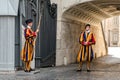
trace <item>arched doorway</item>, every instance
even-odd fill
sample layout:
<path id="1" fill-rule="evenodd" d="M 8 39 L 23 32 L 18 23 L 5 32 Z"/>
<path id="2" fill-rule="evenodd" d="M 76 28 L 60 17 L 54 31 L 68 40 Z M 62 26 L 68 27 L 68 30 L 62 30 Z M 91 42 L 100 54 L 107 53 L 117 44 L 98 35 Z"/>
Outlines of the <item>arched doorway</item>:
<path id="1" fill-rule="evenodd" d="M 115 16 L 119 15 L 120 14 L 119 7 L 119 0 L 103 0 L 105 1 L 97 0 L 88 0 L 84 2 L 82 2 L 83 0 L 82 1 L 73 3 L 69 3 L 71 4 L 69 5 L 68 6 L 66 2 L 66 7 L 63 8 L 63 10 L 61 22 L 61 29 L 60 36 L 57 41 L 60 43 L 61 43 L 61 48 L 58 48 L 58 55 L 61 53 L 62 55 L 62 57 L 67 57 L 68 63 L 72 63 L 76 61 L 77 52 L 79 51 L 79 44 L 78 40 L 80 32 L 84 30 L 84 27 L 86 23 L 88 23 L 92 25 L 92 30 L 95 34 L 96 38 L 96 45 L 94 47 L 95 56 L 96 58 L 99 57 L 104 56 L 108 54 L 108 49 L 107 44 L 105 38 L 105 36 L 102 23 L 101 22 L 105 19 Z M 60 53 L 59 51 L 61 50 L 61 52 Z M 58 31 L 59 33 L 59 30 Z"/>

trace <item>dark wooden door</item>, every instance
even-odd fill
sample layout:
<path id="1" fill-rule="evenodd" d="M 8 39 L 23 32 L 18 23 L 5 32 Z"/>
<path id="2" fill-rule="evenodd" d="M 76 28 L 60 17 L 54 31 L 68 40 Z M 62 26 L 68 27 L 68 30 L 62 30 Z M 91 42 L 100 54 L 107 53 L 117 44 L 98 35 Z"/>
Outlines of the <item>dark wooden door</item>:
<path id="1" fill-rule="evenodd" d="M 35 52 L 35 64 L 36 68 L 44 67 L 49 66 L 55 65 L 56 48 L 56 25 L 57 21 L 56 23 L 57 13 L 57 5 L 53 3 L 52 5 L 50 2 L 50 0 L 25 0 L 25 17 L 22 18 L 22 23 L 23 21 L 24 26 L 26 26 L 24 22 L 25 22 L 26 19 L 32 18 L 34 22 L 33 29 L 35 31 L 37 27 L 37 25 L 39 21 L 39 16 L 42 15 L 40 30 L 39 35 L 38 33 L 38 37 L 36 41 Z"/>

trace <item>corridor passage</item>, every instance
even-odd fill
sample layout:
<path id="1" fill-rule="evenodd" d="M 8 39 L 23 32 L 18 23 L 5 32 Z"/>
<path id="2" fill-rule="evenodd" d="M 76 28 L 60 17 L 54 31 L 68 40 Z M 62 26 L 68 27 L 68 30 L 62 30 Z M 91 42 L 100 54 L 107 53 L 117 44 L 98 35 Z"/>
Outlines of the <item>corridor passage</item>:
<path id="1" fill-rule="evenodd" d="M 83 71 L 81 72 L 76 72 L 77 68 L 77 64 L 73 64 L 66 66 L 56 67 L 46 68 L 42 68 L 40 69 L 40 73 L 34 74 L 34 75 L 32 74 L 31 76 L 31 73 L 27 73 L 27 74 L 22 71 L 18 71 L 12 74 L 9 74 L 5 75 L 1 73 L 0 78 L 0 80 L 120 80 L 120 58 L 116 58 L 111 56 L 105 56 L 100 58 L 99 58 L 93 61 L 91 69 L 92 70 L 91 72 L 87 72 L 86 69 L 86 65 L 83 66 Z"/>

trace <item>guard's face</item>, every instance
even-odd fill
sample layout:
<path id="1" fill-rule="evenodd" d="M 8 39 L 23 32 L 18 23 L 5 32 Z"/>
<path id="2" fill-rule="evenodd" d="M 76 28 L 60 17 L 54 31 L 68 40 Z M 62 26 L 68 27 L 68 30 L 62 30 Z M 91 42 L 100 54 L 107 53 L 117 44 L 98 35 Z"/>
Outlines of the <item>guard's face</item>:
<path id="1" fill-rule="evenodd" d="M 33 24 L 33 23 L 34 22 L 32 22 L 28 24 L 31 28 Z"/>
<path id="2" fill-rule="evenodd" d="M 89 31 L 90 30 L 90 26 L 87 26 L 86 29 L 86 31 Z"/>

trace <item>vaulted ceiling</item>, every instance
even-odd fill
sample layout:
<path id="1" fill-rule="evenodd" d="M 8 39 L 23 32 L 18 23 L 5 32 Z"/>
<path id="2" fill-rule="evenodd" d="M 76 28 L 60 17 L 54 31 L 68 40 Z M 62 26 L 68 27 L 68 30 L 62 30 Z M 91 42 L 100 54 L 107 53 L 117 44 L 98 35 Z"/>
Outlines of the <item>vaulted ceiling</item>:
<path id="1" fill-rule="evenodd" d="M 78 21 L 82 21 L 83 22 L 92 24 L 97 25 L 103 20 L 110 17 L 120 15 L 120 0 L 97 0 L 93 1 L 80 4 L 78 4 L 69 8 L 69 9 L 64 12 L 63 17 L 74 20 Z"/>

